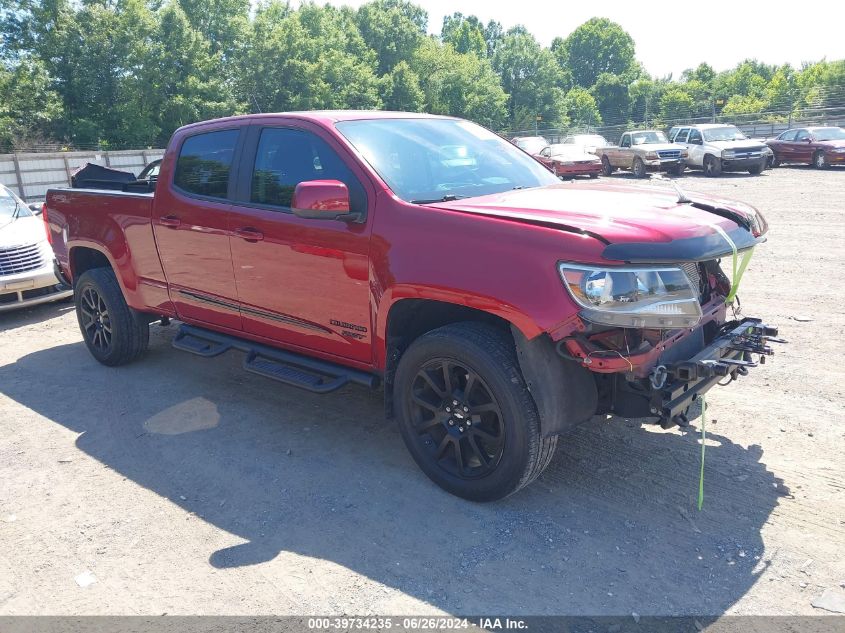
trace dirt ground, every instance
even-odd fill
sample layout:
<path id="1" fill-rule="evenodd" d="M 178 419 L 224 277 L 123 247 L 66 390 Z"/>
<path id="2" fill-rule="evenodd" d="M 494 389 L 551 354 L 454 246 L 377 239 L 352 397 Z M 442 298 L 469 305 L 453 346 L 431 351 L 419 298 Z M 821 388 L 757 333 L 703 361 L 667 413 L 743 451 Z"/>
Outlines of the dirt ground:
<path id="1" fill-rule="evenodd" d="M 54 304 L 0 316 L 0 614 L 591 614 L 822 614 L 810 604 L 826 590 L 845 596 L 845 421 L 843 415 L 845 336 L 845 170 L 821 172 L 798 167 L 710 180 L 694 174 L 681 179 L 685 188 L 744 200 L 763 210 L 771 225 L 769 242 L 756 251 L 740 293 L 744 312 L 777 323 L 788 342 L 770 362 L 736 384 L 711 391 L 704 509 L 696 510 L 699 458 L 698 423 L 687 434 L 630 420 L 597 418 L 563 440 L 549 469 L 532 487 L 502 502 L 480 506 L 450 496 L 431 484 L 412 462 L 395 427 L 383 420 L 381 395 L 352 387 L 328 396 L 313 395 L 242 372 L 238 353 L 207 361 L 170 348 L 174 327 L 154 326 L 150 352 L 141 362 L 115 370 L 98 365 L 85 349 L 70 304 Z"/>

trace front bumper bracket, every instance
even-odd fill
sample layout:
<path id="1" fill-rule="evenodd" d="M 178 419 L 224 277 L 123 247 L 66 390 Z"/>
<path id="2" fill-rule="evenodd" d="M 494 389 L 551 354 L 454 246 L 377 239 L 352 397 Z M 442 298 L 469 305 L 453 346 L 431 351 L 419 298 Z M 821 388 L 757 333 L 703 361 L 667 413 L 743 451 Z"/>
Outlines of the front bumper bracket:
<path id="1" fill-rule="evenodd" d="M 766 357 L 774 353 L 769 343 L 785 343 L 778 336 L 777 328 L 763 323 L 759 319 L 747 318 L 739 322 L 732 323 L 728 330 L 690 359 L 667 365 L 665 369 L 666 378 L 658 389 L 652 384 L 650 400 L 650 412 L 660 417 L 661 426 L 667 429 L 675 425 L 688 426 L 686 412 L 693 401 L 724 379 L 733 380 L 742 375 L 746 375 L 749 369 L 765 362 Z M 758 355 L 758 360 L 754 361 L 754 355 Z"/>

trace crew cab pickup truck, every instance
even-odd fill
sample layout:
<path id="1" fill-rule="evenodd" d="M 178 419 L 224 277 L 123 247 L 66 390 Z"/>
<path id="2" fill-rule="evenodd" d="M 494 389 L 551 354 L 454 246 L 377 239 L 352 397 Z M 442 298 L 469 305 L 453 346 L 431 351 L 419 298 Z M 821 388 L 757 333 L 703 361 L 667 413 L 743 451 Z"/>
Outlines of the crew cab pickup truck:
<path id="1" fill-rule="evenodd" d="M 619 145 L 596 148 L 596 155 L 600 156 L 604 175 L 609 176 L 617 169 L 630 170 L 636 178 L 644 178 L 649 171 L 665 171 L 678 175 L 683 175 L 687 153 L 686 148 L 669 142 L 663 132 L 655 130 L 641 130 L 622 133 Z"/>
<path id="2" fill-rule="evenodd" d="M 735 125 L 717 124 L 700 124 L 688 126 L 678 126 L 670 129 L 670 138 L 674 143 L 684 146 L 688 152 L 687 166 L 702 169 L 706 177 L 719 177 L 723 172 L 748 171 L 751 175 L 759 175 L 767 167 L 772 151 L 762 142 L 749 139 Z"/>
<path id="3" fill-rule="evenodd" d="M 388 417 L 396 419 L 410 453 L 425 473 L 447 491 L 472 500 L 497 500 L 532 482 L 550 462 L 561 435 L 599 413 L 652 417 L 665 426 L 686 425 L 689 404 L 718 382 L 740 377 L 771 351 L 768 341 L 777 331 L 755 319 L 727 318 L 731 283 L 718 263 L 737 249 L 741 255 L 764 240 L 767 226 L 761 214 L 748 205 L 633 186 L 563 183 L 531 156 L 484 128 L 457 118 L 385 112 L 311 112 L 243 116 L 188 125 L 175 132 L 163 158 L 154 193 L 61 189 L 48 191 L 46 210 L 54 248 L 63 275 L 74 285 L 76 310 L 84 342 L 96 360 L 111 367 L 139 359 L 147 347 L 151 324 L 177 318 L 181 323 L 172 345 L 205 358 L 233 350 L 243 351 L 246 371 L 322 394 L 351 383 L 383 389 Z"/>

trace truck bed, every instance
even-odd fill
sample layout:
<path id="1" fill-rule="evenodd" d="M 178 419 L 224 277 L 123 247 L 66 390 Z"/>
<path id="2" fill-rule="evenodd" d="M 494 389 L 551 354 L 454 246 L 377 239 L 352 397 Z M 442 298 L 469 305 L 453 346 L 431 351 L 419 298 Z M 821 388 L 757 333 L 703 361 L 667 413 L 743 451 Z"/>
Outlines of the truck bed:
<path id="1" fill-rule="evenodd" d="M 92 249 L 104 254 L 115 269 L 121 272 L 118 276 L 130 306 L 140 308 L 156 304 L 166 297 L 165 277 L 158 256 L 152 226 L 152 207 L 154 194 L 94 189 L 74 189 L 65 188 L 48 190 L 46 199 L 48 220 L 55 253 L 60 267 L 67 279 L 74 280 L 74 249 Z M 65 242 L 68 235 L 74 236 L 69 242 Z"/>

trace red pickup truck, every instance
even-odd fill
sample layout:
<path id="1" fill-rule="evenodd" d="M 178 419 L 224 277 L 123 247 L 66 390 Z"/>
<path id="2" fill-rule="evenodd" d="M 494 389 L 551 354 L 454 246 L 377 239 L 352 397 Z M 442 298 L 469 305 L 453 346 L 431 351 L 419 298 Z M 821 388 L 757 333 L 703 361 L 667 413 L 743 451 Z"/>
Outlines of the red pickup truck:
<path id="1" fill-rule="evenodd" d="M 754 319 L 729 320 L 726 313 L 731 286 L 718 261 L 763 242 L 767 226 L 761 214 L 745 204 L 685 196 L 675 191 L 610 184 L 564 184 L 536 160 L 488 130 L 457 118 L 383 112 L 309 112 L 243 116 L 188 125 L 175 132 L 163 159 L 154 192 L 59 189 L 48 192 L 45 212 L 60 270 L 73 286 L 80 329 L 92 356 L 108 366 L 135 361 L 147 348 L 150 323 L 180 320 L 173 346 L 208 358 L 235 349 L 245 353 L 245 370 L 321 394 L 352 383 L 383 389 L 388 417 L 397 419 L 406 445 L 424 473 L 448 491 L 472 500 L 497 500 L 532 482 L 549 463 L 562 433 L 600 413 L 654 418 L 666 426 L 686 423 L 690 403 L 718 382 L 742 376 L 768 353 L 776 330 Z"/>

